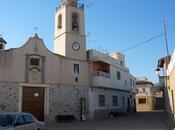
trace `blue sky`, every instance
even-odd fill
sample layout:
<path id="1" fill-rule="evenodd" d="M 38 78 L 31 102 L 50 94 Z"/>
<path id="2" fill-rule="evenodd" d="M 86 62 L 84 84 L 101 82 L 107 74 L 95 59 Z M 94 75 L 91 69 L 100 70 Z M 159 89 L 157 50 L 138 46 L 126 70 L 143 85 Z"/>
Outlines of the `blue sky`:
<path id="1" fill-rule="evenodd" d="M 163 33 L 163 19 L 167 20 L 168 30 L 168 41 L 170 53 L 172 53 L 175 46 L 175 7 L 174 9 L 175 1 L 173 0 L 112 0 L 108 1 L 96 0 L 89 0 L 90 4 L 87 0 L 79 0 L 85 3 L 85 11 L 87 42 L 87 48 L 94 48 L 102 51 L 105 50 L 109 52 L 114 52 L 123 50 L 129 47 L 139 43 L 147 40 L 159 34 Z M 14 48 L 19 47 L 25 43 L 29 37 L 33 36 L 35 32 L 34 27 L 38 27 L 38 31 L 39 36 L 43 39 L 47 47 L 51 50 L 53 50 L 54 28 L 54 19 L 55 9 L 59 4 L 59 0 L 1 0 L 0 7 L 0 32 L 8 43 L 6 48 Z M 129 68 L 131 73 L 135 76 L 145 76 L 154 82 L 157 82 L 157 77 L 155 74 L 155 69 L 157 64 L 157 60 L 161 57 L 166 55 L 165 41 L 164 37 L 160 37 L 150 42 L 150 43 L 131 50 L 124 53 L 126 60 L 127 67 Z"/>

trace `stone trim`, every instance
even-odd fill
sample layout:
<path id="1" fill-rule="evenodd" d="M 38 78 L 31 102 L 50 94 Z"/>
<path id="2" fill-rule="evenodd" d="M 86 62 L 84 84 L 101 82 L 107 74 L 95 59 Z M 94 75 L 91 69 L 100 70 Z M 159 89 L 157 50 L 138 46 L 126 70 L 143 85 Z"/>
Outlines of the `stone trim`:
<path id="1" fill-rule="evenodd" d="M 41 83 L 45 83 L 45 57 L 42 57 L 42 61 L 41 70 Z"/>
<path id="2" fill-rule="evenodd" d="M 43 87 L 46 88 L 51 86 L 48 84 L 40 84 L 26 83 L 20 83 L 17 85 L 24 87 Z"/>
<path id="3" fill-rule="evenodd" d="M 41 81 L 39 82 L 44 83 L 45 83 L 45 58 L 46 60 L 45 56 L 42 56 L 38 54 L 26 54 L 25 63 L 25 82 L 28 83 L 29 81 L 29 61 L 30 57 L 35 56 L 42 58 L 41 59 L 41 67 L 40 71 L 41 77 Z"/>
<path id="4" fill-rule="evenodd" d="M 29 80 L 29 70 L 28 72 L 29 64 L 29 55 L 26 55 L 25 60 L 25 82 L 28 82 Z"/>

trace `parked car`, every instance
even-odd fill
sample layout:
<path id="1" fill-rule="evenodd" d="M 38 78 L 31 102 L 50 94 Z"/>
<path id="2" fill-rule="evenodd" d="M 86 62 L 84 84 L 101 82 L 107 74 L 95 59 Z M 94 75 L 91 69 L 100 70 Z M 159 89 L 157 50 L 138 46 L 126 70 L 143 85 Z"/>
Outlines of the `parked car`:
<path id="1" fill-rule="evenodd" d="M 12 112 L 8 113 L 0 113 L 0 130 L 45 130 L 44 125 L 44 123 L 37 120 L 32 114 L 28 113 L 21 113 Z"/>

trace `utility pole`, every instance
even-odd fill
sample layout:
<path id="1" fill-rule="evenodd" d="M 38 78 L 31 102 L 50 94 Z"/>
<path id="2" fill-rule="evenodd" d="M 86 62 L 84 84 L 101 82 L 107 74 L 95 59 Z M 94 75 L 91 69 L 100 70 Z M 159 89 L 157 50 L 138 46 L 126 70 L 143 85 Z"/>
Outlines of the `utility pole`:
<path id="1" fill-rule="evenodd" d="M 171 59 L 169 53 L 168 43 L 167 36 L 167 30 L 166 21 L 165 20 L 163 21 L 164 25 L 164 31 L 165 39 L 167 54 L 167 58 L 165 60 L 165 66 L 166 64 L 165 68 L 166 66 L 164 75 L 165 77 L 165 86 L 166 88 L 164 92 L 165 92 L 164 97 L 165 95 L 164 99 L 165 97 L 165 103 L 169 101 L 167 99 L 169 94 L 168 93 L 168 89 L 170 89 L 170 87 L 168 87 L 168 76 L 166 70 L 167 72 L 167 68 L 169 63 Z M 175 130 L 175 120 L 174 105 L 174 94 L 172 89 L 171 92 L 172 97 L 171 95 L 172 103 L 172 108 L 171 112 L 172 110 L 171 115 L 173 117 L 172 122 L 173 122 L 172 126 L 173 124 L 173 129 Z M 165 107 L 165 112 L 166 110 L 166 105 Z"/>
<path id="2" fill-rule="evenodd" d="M 163 21 L 164 27 L 164 33 L 166 46 L 167 56 L 169 56 L 169 50 L 168 45 L 167 34 L 167 30 L 166 21 L 165 20 Z"/>

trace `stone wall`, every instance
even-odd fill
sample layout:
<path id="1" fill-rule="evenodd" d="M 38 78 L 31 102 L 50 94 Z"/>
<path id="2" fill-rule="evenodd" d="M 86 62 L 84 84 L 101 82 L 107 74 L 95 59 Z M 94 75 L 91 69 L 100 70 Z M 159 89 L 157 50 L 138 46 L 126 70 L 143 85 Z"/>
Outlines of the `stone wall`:
<path id="1" fill-rule="evenodd" d="M 85 97 L 86 101 L 86 117 L 89 118 L 87 117 L 88 113 L 88 87 L 80 86 L 72 86 L 56 85 L 52 85 L 49 89 L 49 121 L 52 121 L 50 122 L 56 121 L 55 118 L 56 115 L 74 115 L 77 120 L 80 120 L 81 107 L 80 102 L 81 98 L 84 97 Z"/>
<path id="2" fill-rule="evenodd" d="M 19 100 L 18 102 L 19 98 L 18 85 L 14 83 L 10 83 L 0 82 L 0 112 L 17 112 L 18 110 L 18 105 L 19 103 L 18 104 Z"/>

